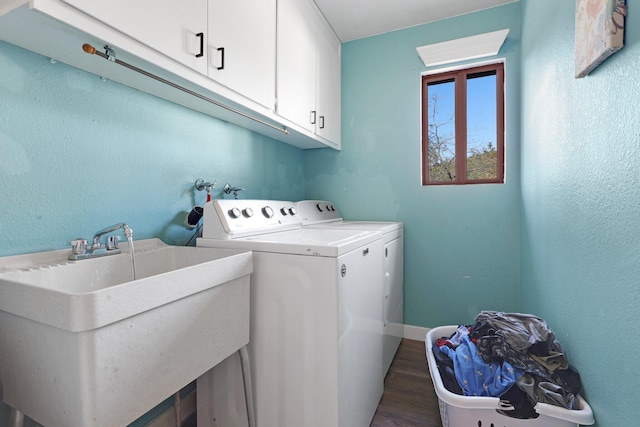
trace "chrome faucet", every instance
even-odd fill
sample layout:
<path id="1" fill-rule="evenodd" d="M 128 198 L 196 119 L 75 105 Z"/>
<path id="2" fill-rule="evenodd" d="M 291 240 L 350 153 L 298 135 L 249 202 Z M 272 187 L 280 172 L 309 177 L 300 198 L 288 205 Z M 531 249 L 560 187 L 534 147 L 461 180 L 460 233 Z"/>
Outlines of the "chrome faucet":
<path id="1" fill-rule="evenodd" d="M 79 238 L 71 242 L 72 252 L 69 256 L 69 260 L 79 260 L 121 253 L 121 250 L 118 246 L 118 235 L 109 236 L 104 246 L 101 245 L 100 241 L 102 236 L 122 229 L 128 239 L 132 239 L 133 231 L 126 223 L 119 223 L 103 229 L 95 233 L 92 244 L 93 245 L 89 246 L 87 240 Z"/>
<path id="2" fill-rule="evenodd" d="M 236 200 L 237 198 L 238 200 L 238 193 L 241 191 L 245 191 L 245 188 L 233 187 L 228 183 L 224 185 L 223 190 L 225 194 L 230 194 L 232 191 Z"/>

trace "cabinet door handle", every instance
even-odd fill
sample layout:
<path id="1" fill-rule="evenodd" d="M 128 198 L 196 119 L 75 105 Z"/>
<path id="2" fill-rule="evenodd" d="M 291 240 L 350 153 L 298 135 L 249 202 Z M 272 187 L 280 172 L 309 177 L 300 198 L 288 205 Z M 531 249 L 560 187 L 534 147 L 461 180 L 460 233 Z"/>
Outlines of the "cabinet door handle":
<path id="1" fill-rule="evenodd" d="M 310 119 L 310 123 L 313 124 L 317 123 L 316 122 L 316 111 L 311 111 Z"/>
<path id="2" fill-rule="evenodd" d="M 217 52 L 221 52 L 221 65 L 216 69 L 221 70 L 225 69 L 224 68 L 225 56 L 225 48 L 223 47 L 217 48 Z"/>
<path id="3" fill-rule="evenodd" d="M 195 36 L 200 38 L 200 51 L 197 55 L 196 53 L 196 57 L 202 57 L 204 54 L 204 33 L 201 32 L 196 34 L 197 35 Z"/>
<path id="4" fill-rule="evenodd" d="M 325 125 L 325 118 L 324 116 L 320 116 L 319 118 L 320 122 L 319 128 L 322 129 L 324 129 Z"/>

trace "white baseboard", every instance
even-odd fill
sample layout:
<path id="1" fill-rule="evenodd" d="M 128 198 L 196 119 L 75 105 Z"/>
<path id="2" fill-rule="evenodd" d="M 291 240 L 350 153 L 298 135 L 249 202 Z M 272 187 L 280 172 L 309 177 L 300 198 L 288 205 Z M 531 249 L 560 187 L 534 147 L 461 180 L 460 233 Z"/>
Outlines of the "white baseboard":
<path id="1" fill-rule="evenodd" d="M 421 327 L 409 325 L 404 325 L 404 332 L 403 337 L 407 339 L 415 340 L 420 341 L 425 341 L 426 335 L 430 328 Z"/>

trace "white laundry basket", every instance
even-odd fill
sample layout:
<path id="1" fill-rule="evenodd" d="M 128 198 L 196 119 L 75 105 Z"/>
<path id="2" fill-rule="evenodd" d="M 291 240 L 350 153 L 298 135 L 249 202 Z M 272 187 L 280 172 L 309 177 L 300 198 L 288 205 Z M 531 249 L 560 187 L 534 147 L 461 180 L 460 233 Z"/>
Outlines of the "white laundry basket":
<path id="1" fill-rule="evenodd" d="M 432 352 L 432 346 L 436 339 L 451 336 L 459 326 L 443 326 L 431 329 L 427 334 L 425 345 L 429 368 L 436 393 L 438 398 L 443 427 L 578 427 L 582 425 L 591 425 L 595 423 L 592 411 L 588 403 L 578 394 L 579 410 L 572 410 L 548 404 L 540 403 L 536 404 L 535 410 L 540 416 L 534 419 L 518 419 L 509 417 L 499 413 L 495 410 L 507 410 L 514 408 L 494 397 L 475 397 L 458 395 L 447 390 L 444 385 L 440 376 L 435 357 Z"/>

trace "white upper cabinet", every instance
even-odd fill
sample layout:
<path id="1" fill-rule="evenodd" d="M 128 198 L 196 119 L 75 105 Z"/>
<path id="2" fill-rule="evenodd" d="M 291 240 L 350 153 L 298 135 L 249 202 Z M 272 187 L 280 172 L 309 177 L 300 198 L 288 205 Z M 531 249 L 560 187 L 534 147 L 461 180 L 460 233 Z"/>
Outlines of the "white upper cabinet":
<path id="1" fill-rule="evenodd" d="M 278 23 L 277 34 L 277 111 L 279 115 L 310 131 L 315 132 L 315 92 L 316 70 L 316 29 L 314 16 L 315 12 L 309 0 L 278 0 L 277 19 Z"/>
<path id="2" fill-rule="evenodd" d="M 301 148 L 340 148 L 341 44 L 312 0 L 110 0 L 0 0 L 0 39 L 67 64 L 126 85 Z M 83 46 L 92 46 L 99 52 L 106 45 L 110 45 L 119 61 L 108 61 L 93 55 Z"/>
<path id="3" fill-rule="evenodd" d="M 136 40 L 205 75 L 269 109 L 275 109 L 275 74 L 276 0 L 184 0 L 180 1 L 162 0 L 113 0 L 106 4 L 101 0 L 63 0 L 67 3 Z"/>
<path id="4" fill-rule="evenodd" d="M 208 42 L 208 73 L 209 77 L 266 107 L 273 110 L 275 105 L 276 0 L 209 0 L 208 25 L 209 29 Z"/>
<path id="5" fill-rule="evenodd" d="M 341 72 L 340 43 L 315 6 L 309 0 L 278 0 L 277 57 L 277 111 L 279 115 L 308 130 L 330 141 L 338 147 L 340 146 L 340 103 L 341 91 L 340 82 Z"/>
<path id="6" fill-rule="evenodd" d="M 179 1 L 167 0 L 112 0 L 108 2 L 101 0 L 63 0 L 65 2 L 134 39 L 203 74 L 207 74 L 207 62 L 205 54 L 207 43 L 207 0 L 183 0 Z"/>
<path id="7" fill-rule="evenodd" d="M 341 45 L 339 41 L 334 35 L 331 29 L 327 27 L 325 22 L 321 19 L 317 40 L 317 51 L 318 55 L 317 64 L 316 99 L 317 116 L 316 133 L 321 136 L 337 144 L 341 142 Z"/>

